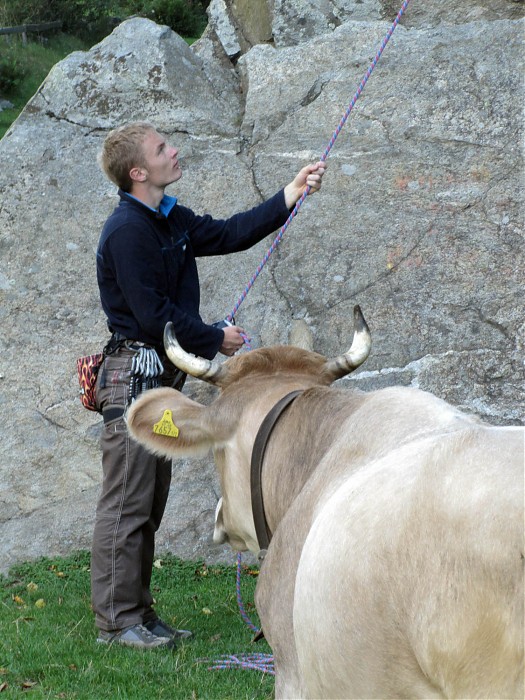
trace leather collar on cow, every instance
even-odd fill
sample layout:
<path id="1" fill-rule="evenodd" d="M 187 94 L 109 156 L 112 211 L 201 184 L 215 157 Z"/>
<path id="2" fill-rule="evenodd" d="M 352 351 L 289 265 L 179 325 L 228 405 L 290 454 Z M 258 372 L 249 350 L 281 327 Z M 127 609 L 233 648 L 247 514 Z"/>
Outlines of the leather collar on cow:
<path id="1" fill-rule="evenodd" d="M 263 420 L 255 439 L 251 461 L 251 499 L 253 516 L 258 543 L 261 550 L 266 550 L 272 538 L 272 534 L 267 522 L 264 507 L 262 488 L 262 467 L 267 443 L 274 427 L 280 417 L 285 410 L 304 390 L 295 390 L 286 395 L 276 403 Z"/>

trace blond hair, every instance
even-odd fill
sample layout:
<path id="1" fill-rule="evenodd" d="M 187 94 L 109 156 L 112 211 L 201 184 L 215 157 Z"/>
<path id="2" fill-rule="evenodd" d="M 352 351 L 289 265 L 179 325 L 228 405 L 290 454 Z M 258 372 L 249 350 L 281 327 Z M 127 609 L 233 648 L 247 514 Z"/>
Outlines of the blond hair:
<path id="1" fill-rule="evenodd" d="M 124 191 L 129 192 L 132 186 L 130 174 L 131 169 L 135 167 L 145 167 L 144 153 L 142 148 L 145 136 L 152 131 L 156 131 L 155 127 L 148 122 L 133 122 L 110 131 L 104 141 L 103 146 L 98 158 L 99 164 L 109 179 Z"/>

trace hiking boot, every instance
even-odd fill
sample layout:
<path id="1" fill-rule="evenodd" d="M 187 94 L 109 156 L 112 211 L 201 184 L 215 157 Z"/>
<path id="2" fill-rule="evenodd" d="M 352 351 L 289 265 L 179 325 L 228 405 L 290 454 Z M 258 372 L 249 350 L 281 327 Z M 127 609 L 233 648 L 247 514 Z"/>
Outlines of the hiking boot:
<path id="1" fill-rule="evenodd" d="M 167 648 L 174 648 L 175 645 L 172 639 L 166 635 L 154 634 L 143 625 L 136 624 L 120 630 L 110 632 L 99 630 L 98 643 L 109 644 L 118 644 L 124 646 L 140 649 Z"/>
<path id="2" fill-rule="evenodd" d="M 193 638 L 193 633 L 188 630 L 180 630 L 172 627 L 159 618 L 157 618 L 144 623 L 144 626 L 148 631 L 157 636 L 163 637 L 168 637 L 173 640 Z"/>

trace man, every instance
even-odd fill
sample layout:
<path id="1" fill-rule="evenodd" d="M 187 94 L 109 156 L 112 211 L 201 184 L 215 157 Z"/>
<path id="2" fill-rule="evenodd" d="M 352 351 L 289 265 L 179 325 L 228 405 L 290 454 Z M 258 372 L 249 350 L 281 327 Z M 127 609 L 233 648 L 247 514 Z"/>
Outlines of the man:
<path id="1" fill-rule="evenodd" d="M 304 167 L 292 181 L 269 200 L 252 209 L 222 221 L 199 215 L 178 204 L 176 198 L 165 194 L 165 188 L 182 177 L 177 151 L 150 123 L 136 122 L 111 131 L 105 140 L 99 161 L 105 173 L 119 188 L 120 202 L 103 227 L 97 251 L 97 275 L 102 306 L 112 335 L 97 381 L 97 404 L 104 417 L 102 443 L 103 483 L 97 510 L 92 549 L 92 603 L 101 644 L 112 642 L 144 649 L 173 646 L 176 639 L 191 636 L 190 632 L 174 629 L 156 615 L 150 590 L 155 533 L 159 527 L 168 497 L 171 475 L 171 461 L 151 455 L 128 437 L 123 416 L 127 405 L 142 390 L 163 384 L 181 388 L 184 380 L 163 354 L 163 332 L 167 321 L 173 322 L 178 340 L 186 351 L 211 359 L 219 352 L 229 357 L 242 347 L 244 330 L 236 325 L 204 323 L 199 314 L 200 290 L 195 258 L 246 250 L 282 225 L 308 185 L 313 192 L 319 189 L 326 165 L 321 162 Z"/>

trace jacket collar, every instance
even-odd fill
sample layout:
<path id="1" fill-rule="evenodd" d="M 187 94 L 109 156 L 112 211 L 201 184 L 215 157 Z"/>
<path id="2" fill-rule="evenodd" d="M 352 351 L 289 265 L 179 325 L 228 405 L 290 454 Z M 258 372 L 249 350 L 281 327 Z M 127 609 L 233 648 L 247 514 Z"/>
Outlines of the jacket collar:
<path id="1" fill-rule="evenodd" d="M 177 197 L 171 196 L 164 194 L 159 206 L 159 210 L 158 211 L 150 207 L 143 202 L 132 195 L 120 189 L 119 188 L 118 193 L 122 201 L 127 201 L 131 203 L 135 203 L 139 205 L 152 213 L 157 214 L 160 212 L 164 217 L 167 217 L 177 203 Z"/>

